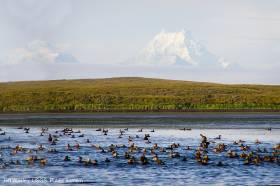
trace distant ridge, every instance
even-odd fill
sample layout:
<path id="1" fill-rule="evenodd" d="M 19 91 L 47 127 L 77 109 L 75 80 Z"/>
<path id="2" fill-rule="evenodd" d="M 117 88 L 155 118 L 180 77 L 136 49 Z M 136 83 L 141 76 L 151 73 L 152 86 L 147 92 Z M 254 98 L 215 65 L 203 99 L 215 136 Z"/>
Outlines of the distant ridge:
<path id="1" fill-rule="evenodd" d="M 148 112 L 153 111 L 236 111 L 280 111 L 280 85 L 231 85 L 203 82 L 198 82 L 175 80 L 160 79 L 137 77 L 118 77 L 116 78 L 92 79 L 60 80 L 40 81 L 28 81 L 0 83 L 0 112 L 4 113 L 11 112 L 111 112 L 134 111 Z"/>

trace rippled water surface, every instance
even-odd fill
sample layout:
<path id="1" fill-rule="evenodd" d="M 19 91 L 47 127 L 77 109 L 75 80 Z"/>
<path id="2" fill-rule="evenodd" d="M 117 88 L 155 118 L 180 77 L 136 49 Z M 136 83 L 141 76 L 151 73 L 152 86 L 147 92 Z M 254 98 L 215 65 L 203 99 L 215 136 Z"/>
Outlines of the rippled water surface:
<path id="1" fill-rule="evenodd" d="M 105 185 L 166 185 L 170 184 L 177 185 L 198 185 L 202 184 L 219 185 L 257 185 L 280 184 L 280 167 L 279 162 L 261 162 L 256 165 L 252 163 L 245 165 L 243 158 L 230 158 L 226 155 L 228 150 L 232 150 L 241 155 L 240 144 L 232 144 L 238 139 L 244 140 L 243 144 L 250 146 L 249 150 L 262 156 L 272 155 L 273 147 L 280 143 L 280 123 L 278 117 L 242 118 L 237 116 L 237 118 L 232 117 L 221 120 L 210 118 L 197 119 L 187 118 L 176 125 L 174 118 L 171 127 L 167 125 L 171 118 L 154 118 L 158 120 L 145 120 L 145 124 L 139 123 L 139 119 L 133 117 L 128 120 L 110 117 L 110 121 L 106 121 L 105 129 L 108 129 L 108 134 L 104 135 L 103 131 L 95 131 L 103 125 L 86 123 L 81 119 L 81 128 L 76 120 L 76 126 L 71 123 L 74 133 L 64 135 L 62 131 L 66 126 L 61 127 L 54 124 L 57 118 L 47 119 L 42 117 L 39 121 L 45 123 L 44 127 L 48 127 L 47 131 L 41 135 L 41 127 L 19 119 L 14 124 L 11 118 L 2 118 L 6 123 L 1 127 L 0 144 L 0 166 L 0 181 L 6 185 L 18 185 L 10 181 L 14 178 L 19 182 L 37 185 L 41 181 L 41 185 L 56 184 L 69 182 L 68 185 L 82 185 L 86 184 Z M 201 141 L 200 133 L 207 136 L 209 143 L 208 152 L 209 160 L 208 165 L 202 165 L 196 161 L 194 154 Z M 135 164 L 129 165 L 124 155 L 133 142 L 138 148 L 136 152 L 130 153 L 138 160 Z M 155 152 L 165 164 L 160 166 L 153 161 L 153 155 L 150 150 L 156 142 L 159 147 L 167 148 L 165 153 L 155 148 Z M 32 155 L 45 159 L 47 163 L 44 167 L 36 160 L 32 165 L 25 160 Z M 180 157 L 171 158 L 169 146 L 173 143 L 179 143 L 179 147 L 172 150 L 178 152 Z M 228 145 L 223 153 L 214 153 L 213 149 L 219 142 Z M 97 160 L 98 165 L 87 165 L 78 162 L 79 155 L 84 159 Z M 144 148 L 147 149 L 146 156 L 150 164 L 142 165 L 139 160 Z M 48 140 L 49 134 L 58 136 L 57 145 L 52 145 Z M 118 157 L 113 157 L 109 147 L 112 144 L 117 145 L 116 150 Z M 19 144 L 24 150 L 18 151 L 15 155 L 10 153 Z M 149 143 L 143 139 L 145 134 L 150 134 Z M 92 147 L 98 143 L 105 151 Z M 30 127 L 29 133 L 24 132 L 23 127 Z M 64 156 L 69 156 L 72 161 L 64 161 Z M 37 150 L 40 144 L 44 146 L 44 150 Z M 50 148 L 55 148 L 57 152 L 48 152 Z M 219 161 L 223 162 L 223 166 L 216 166 Z M 191 130 L 179 130 L 184 127 L 193 129 Z M 73 146 L 78 143 L 80 146 L 79 150 Z M 66 149 L 67 144 L 70 144 L 71 150 Z M 120 130 L 125 132 L 120 138 Z M 220 134 L 222 139 L 214 139 Z M 104 162 L 107 157 L 111 162 Z M 89 118 L 90 122 L 97 118 Z M 143 128 L 143 132 L 139 132 L 139 128 Z M 254 143 L 258 139 L 260 144 Z M 129 135 L 132 140 L 128 142 Z M 117 125 L 109 122 L 114 121 Z M 268 152 L 263 151 L 264 147 Z M 128 130 L 123 129 L 128 126 Z M 189 146 L 189 151 L 185 148 Z M 272 127 L 271 131 L 267 128 Z M 151 132 L 154 127 L 155 131 Z M 32 152 L 28 152 L 31 148 Z"/>

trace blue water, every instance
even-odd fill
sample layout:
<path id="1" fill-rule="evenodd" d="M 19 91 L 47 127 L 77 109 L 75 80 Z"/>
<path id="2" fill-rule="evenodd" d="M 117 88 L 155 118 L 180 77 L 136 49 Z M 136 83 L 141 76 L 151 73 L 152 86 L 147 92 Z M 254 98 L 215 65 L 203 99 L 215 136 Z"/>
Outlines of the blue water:
<path id="1" fill-rule="evenodd" d="M 280 143 L 280 130 L 278 121 L 262 118 L 263 126 L 260 123 L 257 128 L 252 127 L 252 123 L 259 122 L 249 118 L 246 120 L 242 120 L 243 125 L 236 121 L 235 126 L 241 125 L 244 126 L 240 128 L 234 127 L 228 127 L 228 122 L 234 123 L 232 120 L 221 122 L 215 125 L 215 121 L 211 120 L 202 122 L 204 127 L 195 127 L 188 131 L 178 130 L 183 126 L 174 124 L 170 127 L 156 127 L 154 132 L 151 131 L 155 124 L 146 126 L 142 126 L 144 132 L 138 132 L 140 126 L 129 127 L 122 137 L 123 138 L 119 138 L 119 129 L 123 130 L 123 126 L 105 127 L 109 131 L 107 136 L 101 132 L 96 130 L 95 126 L 84 126 L 80 127 L 78 122 L 73 130 L 82 132 L 72 134 L 76 137 L 65 135 L 60 131 L 64 128 L 52 125 L 48 126 L 48 130 L 40 137 L 41 127 L 32 125 L 29 133 L 24 133 L 23 129 L 19 129 L 15 126 L 2 126 L 0 133 L 5 131 L 5 135 L 0 135 L 0 163 L 1 167 L 0 172 L 0 183 L 6 185 L 23 185 L 23 183 L 30 185 L 58 185 L 64 183 L 71 185 L 163 185 L 173 184 L 174 185 L 200 185 L 204 184 L 215 185 L 257 185 L 280 184 L 280 165 L 276 162 L 262 162 L 257 165 L 252 164 L 248 165 L 243 164 L 244 160 L 240 158 L 230 158 L 226 155 L 228 150 L 233 150 L 240 154 L 241 152 L 239 145 L 234 145 L 233 141 L 241 139 L 245 141 L 244 145 L 250 145 L 250 151 L 256 152 L 257 148 L 261 149 L 266 148 L 268 153 L 259 153 L 261 156 L 271 154 L 275 145 Z M 128 150 L 127 145 L 129 147 L 128 136 L 133 137 L 133 142 L 140 150 L 133 154 L 136 158 L 138 162 L 144 148 L 148 149 L 146 155 L 149 161 L 149 165 L 142 165 L 139 163 L 132 165 L 127 164 L 127 159 L 124 158 L 124 153 Z M 149 150 L 156 143 L 161 147 L 167 147 L 173 143 L 178 143 L 181 145 L 173 151 L 179 152 L 181 157 L 175 158 L 169 157 L 170 149 L 163 152 L 156 151 L 160 159 L 165 162 L 165 165 L 158 165 L 152 160 L 152 156 Z M 199 145 L 201 139 L 200 134 L 206 135 L 210 144 L 208 148 L 208 153 L 209 159 L 208 165 L 202 165 L 196 162 L 194 155 L 195 150 Z M 25 159 L 31 155 L 35 155 L 41 158 L 47 159 L 47 164 L 43 167 L 37 160 L 30 166 Z M 79 155 L 85 159 L 98 160 L 98 165 L 92 165 L 86 166 L 78 161 Z M 218 154 L 213 152 L 213 148 L 219 143 L 223 143 L 227 145 L 226 150 Z M 30 149 L 34 152 L 21 151 L 14 155 L 9 154 L 16 145 L 20 145 L 27 150 Z M 112 157 L 111 152 L 107 152 L 111 144 L 118 145 L 116 149 L 119 155 L 117 158 Z M 51 145 L 48 141 L 48 134 L 58 135 L 58 141 L 56 145 Z M 106 152 L 102 152 L 92 147 L 93 144 L 99 144 Z M 143 139 L 145 134 L 150 134 L 150 143 L 146 143 Z M 274 128 L 270 131 L 266 129 L 270 122 L 274 123 Z M 35 152 L 35 151 L 41 143 L 45 149 L 44 150 Z M 51 148 L 55 148 L 58 153 L 51 153 L 47 151 Z M 71 159 L 71 161 L 62 161 L 67 154 Z M 70 151 L 65 148 L 68 143 L 74 149 Z M 73 147 L 76 143 L 80 143 L 80 150 Z M 189 120 L 188 126 L 198 125 Z M 219 161 L 223 161 L 223 166 L 216 166 Z M 11 161 L 16 162 L 18 159 L 19 165 L 12 164 Z M 110 159 L 109 163 L 104 162 L 106 158 Z M 262 144 L 254 143 L 258 139 Z M 191 150 L 186 150 L 186 146 L 190 146 Z M 182 161 L 183 157 L 187 157 L 187 161 Z M 221 134 L 221 139 L 214 138 Z M 77 137 L 83 133 L 85 137 Z M 87 143 L 86 139 L 89 139 L 91 143 Z M 140 138 L 135 138 L 137 134 Z M 246 123 L 247 127 L 243 124 Z"/>

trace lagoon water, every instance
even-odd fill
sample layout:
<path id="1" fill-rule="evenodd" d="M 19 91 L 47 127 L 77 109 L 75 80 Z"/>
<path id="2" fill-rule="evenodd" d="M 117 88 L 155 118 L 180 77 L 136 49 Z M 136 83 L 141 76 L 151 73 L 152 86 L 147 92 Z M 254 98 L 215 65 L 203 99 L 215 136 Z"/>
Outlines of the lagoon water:
<path id="1" fill-rule="evenodd" d="M 235 114 L 223 115 L 219 114 L 215 115 L 204 114 L 196 115 L 187 115 L 182 114 L 176 115 L 129 115 L 123 114 L 119 115 L 34 115 L 30 116 L 20 115 L 15 116 L 7 115 L 0 116 L 1 132 L 5 131 L 5 135 L 0 135 L 0 179 L 1 185 L 21 185 L 25 183 L 29 185 L 51 185 L 58 185 L 64 183 L 71 185 L 164 185 L 172 184 L 177 185 L 200 185 L 204 184 L 215 185 L 267 185 L 280 184 L 280 163 L 263 162 L 257 165 L 244 165 L 242 158 L 228 158 L 225 153 L 230 149 L 242 153 L 238 145 L 234 145 L 233 141 L 241 139 L 247 145 L 251 147 L 250 151 L 266 148 L 268 154 L 272 152 L 273 146 L 280 143 L 280 118 L 278 114 L 263 114 L 241 115 Z M 152 161 L 152 156 L 148 150 L 146 155 L 150 163 L 146 165 L 137 164 L 129 165 L 124 157 L 124 153 L 128 147 L 121 147 L 121 143 L 128 146 L 128 136 L 133 137 L 133 142 L 141 149 L 145 148 L 150 149 L 155 142 L 162 147 L 167 147 L 173 143 L 179 143 L 180 147 L 174 150 L 180 153 L 181 157 L 177 158 L 170 158 L 167 151 L 166 153 L 158 152 L 158 157 L 165 162 L 165 165 L 158 165 Z M 200 134 L 206 135 L 210 143 L 208 154 L 210 159 L 208 165 L 202 165 L 197 163 L 194 157 L 195 150 L 199 145 L 201 139 Z M 66 127 L 70 127 L 82 133 L 73 133 L 74 138 L 70 135 L 61 135 L 56 145 L 51 145 L 48 141 L 48 134 L 63 134 L 59 131 Z M 103 153 L 93 148 L 91 144 L 99 144 L 107 151 L 111 144 L 120 145 L 117 149 L 119 157 L 113 158 L 110 152 Z M 29 153 L 25 152 L 19 152 L 15 155 L 11 155 L 12 148 L 19 145 L 27 149 L 37 149 L 41 143 L 46 150 Z M 32 154 L 47 159 L 47 164 L 43 167 L 37 162 L 29 166 L 25 159 Z M 85 166 L 77 161 L 79 156 L 85 159 L 95 159 L 99 162 L 97 166 Z M 226 151 L 218 154 L 214 153 L 211 149 L 219 143 L 227 144 Z M 79 142 L 80 149 L 67 150 L 65 146 L 69 143 L 72 147 Z M 95 129 L 101 127 L 108 129 L 108 136 Z M 18 129 L 19 126 L 30 127 L 30 133 L 24 133 L 23 129 Z M 150 143 L 146 143 L 143 139 L 145 134 L 150 134 Z M 128 127 L 123 136 L 119 139 L 119 130 Z M 48 127 L 48 131 L 41 136 L 41 126 Z M 46 151 L 50 148 L 56 148 L 58 152 L 53 154 Z M 63 161 L 65 155 L 70 156 L 71 161 Z M 133 155 L 139 159 L 142 153 L 138 152 Z M 183 127 L 192 128 L 192 130 L 178 130 Z M 223 166 L 216 166 L 219 161 L 223 161 Z M 255 144 L 256 139 L 260 140 L 262 144 Z M 19 160 L 20 164 L 16 165 L 11 163 Z M 103 160 L 108 158 L 112 161 L 107 163 Z M 222 135 L 221 139 L 215 139 L 218 135 Z M 182 161 L 183 156 L 187 158 L 187 161 Z M 138 132 L 139 128 L 143 128 L 143 132 Z M 191 150 L 186 150 L 186 146 L 190 146 Z M 86 139 L 90 139 L 90 143 L 86 143 Z M 150 132 L 154 128 L 156 132 Z M 266 128 L 272 128 L 271 132 Z M 84 133 L 84 137 L 78 136 Z"/>

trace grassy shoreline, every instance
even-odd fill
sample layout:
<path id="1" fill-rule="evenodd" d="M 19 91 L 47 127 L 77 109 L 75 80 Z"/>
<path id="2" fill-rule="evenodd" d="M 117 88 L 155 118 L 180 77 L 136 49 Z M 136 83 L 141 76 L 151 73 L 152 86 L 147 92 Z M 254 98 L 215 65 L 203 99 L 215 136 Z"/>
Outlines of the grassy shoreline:
<path id="1" fill-rule="evenodd" d="M 85 112 L 78 111 L 80 112 L 72 111 L 67 111 L 55 112 L 57 111 L 47 112 L 36 111 L 30 112 L 0 112 L 0 115 L 8 115 L 27 114 L 25 115 L 32 114 L 38 114 L 40 115 L 49 114 L 53 115 L 58 114 L 94 114 L 129 114 L 158 114 L 194 114 L 198 113 L 199 114 L 203 113 L 212 114 L 217 114 L 219 113 L 224 114 L 222 113 L 228 114 L 232 113 L 236 114 L 236 113 L 240 114 L 245 113 L 243 114 L 248 114 L 253 113 L 251 114 L 258 113 L 279 113 L 280 115 L 280 109 L 208 109 L 210 110 L 204 109 L 198 109 L 196 110 L 153 110 L 149 111 L 139 110 L 118 110 L 110 111 L 106 110 L 102 111 L 96 111 L 92 112 L 84 111 Z"/>
<path id="2" fill-rule="evenodd" d="M 0 83 L 0 113 L 32 113 L 45 112 L 49 113 L 104 112 L 203 112 L 280 112 L 280 85 L 231 85 L 210 83 L 183 81 L 145 78 L 109 78 L 107 79 L 64 80 L 46 81 L 14 82 L 8 83 Z"/>

